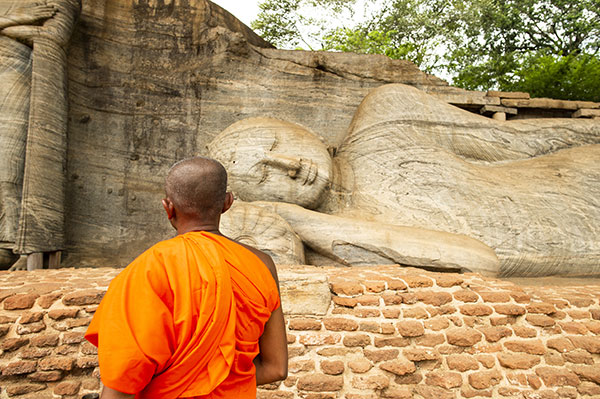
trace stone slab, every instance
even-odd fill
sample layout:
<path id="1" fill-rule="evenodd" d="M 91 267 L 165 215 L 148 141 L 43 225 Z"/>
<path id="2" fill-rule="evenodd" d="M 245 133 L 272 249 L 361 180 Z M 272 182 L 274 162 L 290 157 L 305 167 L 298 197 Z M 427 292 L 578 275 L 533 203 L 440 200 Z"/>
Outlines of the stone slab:
<path id="1" fill-rule="evenodd" d="M 486 95 L 489 97 L 495 97 L 511 99 L 529 99 L 530 97 L 529 93 L 523 92 L 512 92 L 496 91 L 490 90 L 492 91 L 487 91 Z"/>
<path id="2" fill-rule="evenodd" d="M 593 109 L 581 108 L 573 113 L 572 117 L 575 118 L 599 118 L 600 116 L 600 109 Z"/>
<path id="3" fill-rule="evenodd" d="M 600 108 L 600 103 L 585 101 L 576 101 L 560 100 L 545 98 L 536 98 L 527 100 L 515 99 L 502 99 L 501 104 L 506 107 L 525 108 L 554 109 L 577 110 L 581 108 L 586 108 L 595 109 Z"/>
<path id="4" fill-rule="evenodd" d="M 491 105 L 485 105 L 480 109 L 480 113 L 486 115 L 486 114 L 490 114 L 498 112 L 506 113 L 507 114 L 516 115 L 519 111 L 515 108 L 506 107 Z"/>
<path id="5" fill-rule="evenodd" d="M 323 274 L 319 275 L 318 267 L 306 266 L 306 272 L 299 272 L 284 270 L 279 273 L 281 298 L 285 315 L 325 315 L 329 308 L 331 301 L 331 294 L 327 277 Z"/>

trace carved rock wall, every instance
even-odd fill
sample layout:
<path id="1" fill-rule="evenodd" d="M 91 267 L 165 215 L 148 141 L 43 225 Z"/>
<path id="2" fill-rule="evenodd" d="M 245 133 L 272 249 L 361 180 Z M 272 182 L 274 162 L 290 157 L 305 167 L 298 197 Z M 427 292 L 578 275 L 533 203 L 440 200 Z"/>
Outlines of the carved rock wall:
<path id="1" fill-rule="evenodd" d="M 448 86 L 446 82 L 422 72 L 410 62 L 390 60 L 386 57 L 337 53 L 284 51 L 274 49 L 223 9 L 206 0 L 186 0 L 151 2 L 140 0 L 84 0 L 82 13 L 72 39 L 68 61 L 69 91 L 69 122 L 66 221 L 66 265 L 124 265 L 145 248 L 168 235 L 170 227 L 162 218 L 160 204 L 164 176 L 170 165 L 181 158 L 205 153 L 205 144 L 227 126 L 238 120 L 252 116 L 272 116 L 301 123 L 322 135 L 329 145 L 336 145 L 345 132 L 356 107 L 371 88 L 387 83 L 400 82 L 443 93 L 464 92 Z"/>
<path id="2" fill-rule="evenodd" d="M 508 282 L 483 278 L 478 275 L 438 274 L 408 268 L 378 267 L 356 269 L 292 266 L 280 269 L 282 300 L 287 321 L 290 375 L 283 383 L 260 387 L 258 399 L 329 398 L 470 398 L 474 397 L 537 398 L 596 398 L 600 396 L 600 285 L 589 282 L 585 286 L 559 287 L 520 287 Z M 40 270 L 32 272 L 0 272 L 0 398 L 79 398 L 99 392 L 100 387 L 95 348 L 83 340 L 83 334 L 111 279 L 119 272 L 115 268 Z"/>

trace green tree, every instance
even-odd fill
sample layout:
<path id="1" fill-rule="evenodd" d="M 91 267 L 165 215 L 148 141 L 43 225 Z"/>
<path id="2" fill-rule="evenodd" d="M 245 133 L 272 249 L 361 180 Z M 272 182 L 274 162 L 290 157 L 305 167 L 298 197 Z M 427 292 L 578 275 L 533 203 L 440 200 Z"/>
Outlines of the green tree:
<path id="1" fill-rule="evenodd" d="M 253 27 L 278 46 L 290 46 L 286 34 L 293 36 L 300 28 L 299 22 L 317 24 L 318 28 L 311 38 L 321 49 L 385 54 L 390 57 L 411 60 L 426 71 L 452 77 L 453 84 L 460 87 L 483 90 L 492 89 L 528 91 L 533 96 L 548 96 L 556 98 L 598 100 L 600 65 L 600 0 L 378 0 L 371 0 L 372 5 L 381 4 L 376 13 L 365 21 L 349 26 L 334 26 L 325 19 L 311 19 L 303 15 L 306 4 L 321 10 L 321 15 L 335 15 L 350 9 L 354 1 L 332 0 L 309 1 L 267 0 L 260 5 L 265 5 Z M 293 12 L 283 12 L 286 6 L 289 10 L 295 6 Z M 270 32 L 264 28 L 268 20 Z M 277 20 L 266 18 L 277 15 Z"/>
<path id="2" fill-rule="evenodd" d="M 330 23 L 330 19 L 338 17 L 345 13 L 352 15 L 354 6 L 356 0 L 265 0 L 258 4 L 260 11 L 256 20 L 252 21 L 251 26 L 256 31 L 266 40 L 279 47 L 288 48 L 296 48 L 301 45 L 313 50 L 313 43 L 319 44 L 322 42 L 321 38 L 325 36 Z M 322 49 L 323 45 L 319 45 L 316 49 Z"/>

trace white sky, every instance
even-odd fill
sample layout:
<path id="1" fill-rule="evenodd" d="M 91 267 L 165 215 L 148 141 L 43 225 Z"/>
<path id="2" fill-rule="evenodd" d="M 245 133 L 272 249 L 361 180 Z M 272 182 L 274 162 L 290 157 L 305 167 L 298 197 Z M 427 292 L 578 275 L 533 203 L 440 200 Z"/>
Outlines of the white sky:
<path id="1" fill-rule="evenodd" d="M 246 25 L 250 26 L 251 21 L 255 19 L 259 11 L 258 4 L 261 0 L 210 0 L 217 4 L 225 9 L 242 21 Z"/>

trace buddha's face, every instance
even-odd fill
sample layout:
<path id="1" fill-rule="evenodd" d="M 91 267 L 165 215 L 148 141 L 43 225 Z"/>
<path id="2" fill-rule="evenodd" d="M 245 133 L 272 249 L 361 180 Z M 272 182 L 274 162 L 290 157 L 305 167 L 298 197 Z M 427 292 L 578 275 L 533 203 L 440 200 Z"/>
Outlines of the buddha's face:
<path id="1" fill-rule="evenodd" d="M 332 161 L 326 147 L 315 135 L 298 125 L 271 118 L 251 118 L 236 123 L 227 128 L 208 145 L 210 156 L 220 161 L 228 171 L 231 191 L 241 199 L 247 201 L 279 201 L 297 204 L 310 209 L 316 209 L 329 186 L 332 170 Z"/>

